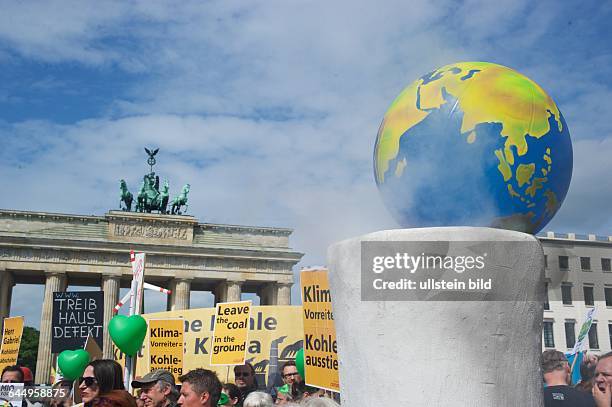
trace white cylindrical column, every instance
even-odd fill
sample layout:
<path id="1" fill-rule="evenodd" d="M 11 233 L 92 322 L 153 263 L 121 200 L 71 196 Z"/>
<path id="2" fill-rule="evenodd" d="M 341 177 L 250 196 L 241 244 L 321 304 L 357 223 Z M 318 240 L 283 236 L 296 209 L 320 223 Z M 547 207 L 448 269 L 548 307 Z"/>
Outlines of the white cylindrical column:
<path id="1" fill-rule="evenodd" d="M 40 384 L 49 383 L 50 379 L 52 362 L 51 345 L 51 333 L 53 301 L 53 292 L 65 291 L 67 282 L 65 274 L 61 273 L 52 272 L 46 274 L 44 297 L 40 323 L 40 331 L 36 369 L 36 373 L 35 382 Z"/>
<path id="2" fill-rule="evenodd" d="M 291 284 L 278 284 L 277 289 L 277 305 L 291 305 Z"/>
<path id="3" fill-rule="evenodd" d="M 340 380 L 343 405 L 352 406 L 396 405 L 441 407 L 542 406 L 542 380 L 539 366 L 542 336 L 544 259 L 540 244 L 534 236 L 516 232 L 486 228 L 453 227 L 381 231 L 338 243 L 330 247 L 328 254 L 329 274 L 340 365 Z M 397 242 L 473 241 L 487 243 L 488 256 L 484 270 L 493 281 L 503 281 L 497 292 L 510 295 L 501 301 L 363 301 L 361 295 L 362 241 Z M 526 242 L 519 249 L 507 242 Z"/>
<path id="4" fill-rule="evenodd" d="M 189 309 L 190 305 L 190 289 L 191 279 L 177 279 L 175 286 L 175 295 L 174 299 L 175 301 L 174 305 L 173 310 L 182 310 Z"/>
<path id="5" fill-rule="evenodd" d="M 120 284 L 120 276 L 116 275 L 103 275 L 101 287 L 104 293 L 104 312 L 103 335 L 103 354 L 104 358 L 111 359 L 114 357 L 113 352 L 112 341 L 107 328 L 110 321 L 115 314 L 114 309 L 119 300 Z"/>
<path id="6" fill-rule="evenodd" d="M 230 302 L 235 302 L 240 301 L 241 297 L 241 286 L 242 282 L 236 281 L 223 281 L 217 285 L 214 292 L 215 298 L 215 304 L 219 303 Z"/>
<path id="7" fill-rule="evenodd" d="M 0 330 L 3 325 L 3 319 L 10 316 L 10 312 L 12 297 L 12 291 L 15 284 L 14 281 L 14 277 L 12 273 L 8 271 L 4 270 L 0 270 Z"/>
<path id="8" fill-rule="evenodd" d="M 260 287 L 257 292 L 260 298 L 260 305 L 277 305 L 278 297 L 278 290 L 276 282 L 269 282 Z"/>

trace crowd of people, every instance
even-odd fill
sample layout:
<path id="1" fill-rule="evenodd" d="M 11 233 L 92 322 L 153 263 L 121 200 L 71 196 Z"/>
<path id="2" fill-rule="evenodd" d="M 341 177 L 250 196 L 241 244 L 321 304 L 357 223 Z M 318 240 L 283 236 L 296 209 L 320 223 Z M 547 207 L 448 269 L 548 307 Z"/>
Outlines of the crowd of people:
<path id="1" fill-rule="evenodd" d="M 288 407 L 334 407 L 340 405 L 323 390 L 306 385 L 294 362 L 287 362 L 280 367 L 283 385 L 262 391 L 258 387 L 255 370 L 250 363 L 234 366 L 234 383 L 222 383 L 215 372 L 205 369 L 195 369 L 179 377 L 180 387 L 176 383 L 173 375 L 165 370 L 155 370 L 133 380 L 131 384 L 137 396 L 132 396 L 124 387 L 122 367 L 116 361 L 103 359 L 90 362 L 77 383 L 81 402 L 78 407 L 207 407 L 224 406 L 235 407 L 271 407 L 279 404 Z M 571 366 L 565 355 L 558 350 L 548 350 L 542 353 L 542 369 L 544 385 L 544 407 L 564 406 L 569 407 L 612 407 L 612 351 L 601 356 L 585 355 L 580 365 L 581 382 L 571 387 Z M 33 374 L 27 367 L 7 366 L 1 373 L 1 383 L 22 383 L 33 386 Z M 66 387 L 65 398 L 51 400 L 48 404 L 54 407 L 72 407 L 74 398 L 69 394 L 74 385 L 71 381 L 63 380 L 53 385 Z"/>
<path id="2" fill-rule="evenodd" d="M 575 386 L 571 386 L 571 364 L 562 352 L 555 350 L 545 350 L 542 355 L 542 368 L 544 384 L 544 407 L 564 406 L 569 407 L 612 407 L 612 351 L 601 356 L 585 355 L 579 367 L 581 379 Z"/>
<path id="3" fill-rule="evenodd" d="M 52 407 L 182 407 L 214 407 L 218 406 L 257 407 L 271 407 L 277 405 L 311 407 L 329 407 L 340 406 L 325 391 L 306 385 L 294 362 L 290 361 L 281 366 L 283 385 L 261 391 L 258 386 L 254 367 L 249 363 L 234 367 L 234 383 L 222 383 L 215 372 L 205 369 L 194 369 L 179 377 L 180 386 L 176 383 L 173 375 L 167 370 L 154 370 L 132 381 L 131 386 L 135 391 L 135 396 L 126 391 L 123 380 L 123 368 L 114 360 L 101 359 L 90 362 L 77 382 L 79 403 L 74 403 L 74 395 L 70 394 L 73 387 L 72 381 L 62 380 L 53 386 L 65 386 L 64 397 L 56 398 L 46 403 Z M 27 385 L 33 385 L 32 372 L 27 367 L 7 366 L 2 372 L 1 379 L 2 383 L 23 383 Z M 24 403 L 24 407 L 32 403 Z"/>

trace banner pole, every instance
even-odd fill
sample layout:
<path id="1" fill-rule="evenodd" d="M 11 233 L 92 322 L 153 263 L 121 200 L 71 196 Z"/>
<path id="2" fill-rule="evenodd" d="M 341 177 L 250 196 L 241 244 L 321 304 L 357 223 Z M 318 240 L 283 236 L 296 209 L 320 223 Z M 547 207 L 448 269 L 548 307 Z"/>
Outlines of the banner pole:
<path id="1" fill-rule="evenodd" d="M 133 277 L 131 283 L 130 297 L 129 316 L 140 314 L 140 308 L 142 283 L 144 271 L 144 254 L 140 253 L 138 257 L 132 250 L 130 253 L 130 258 L 132 265 Z M 126 359 L 124 377 L 125 387 L 128 392 L 132 392 L 131 382 L 135 372 L 135 359 L 136 355 L 134 356 L 125 355 Z"/>
<path id="2" fill-rule="evenodd" d="M 573 358 L 570 370 L 570 381 L 572 381 L 573 377 L 574 369 L 576 362 L 582 352 L 578 352 L 574 354 L 574 358 Z"/>
<path id="3" fill-rule="evenodd" d="M 125 387 L 127 391 L 131 393 L 131 383 L 133 375 L 132 370 L 133 361 L 132 358 L 134 357 L 125 354 L 125 360 L 124 383 Z M 131 284 L 129 312 L 129 316 L 135 315 L 134 311 L 135 307 L 134 308 L 135 299 L 136 279 L 133 277 Z"/>

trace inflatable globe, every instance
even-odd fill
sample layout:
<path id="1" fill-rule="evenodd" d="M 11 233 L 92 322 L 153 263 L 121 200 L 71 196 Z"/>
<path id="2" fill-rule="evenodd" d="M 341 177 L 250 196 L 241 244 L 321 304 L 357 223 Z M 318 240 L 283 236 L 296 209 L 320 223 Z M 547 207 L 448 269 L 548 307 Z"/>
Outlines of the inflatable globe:
<path id="1" fill-rule="evenodd" d="M 573 160 L 570 134 L 562 114 L 550 96 L 536 83 L 514 70 L 495 64 L 483 62 L 465 62 L 442 67 L 422 77 L 403 90 L 387 111 L 378 132 L 374 153 L 374 170 L 376 182 L 384 202 L 401 227 L 456 226 L 492 226 L 535 234 L 549 222 L 558 210 L 567 193 L 572 173 Z"/>

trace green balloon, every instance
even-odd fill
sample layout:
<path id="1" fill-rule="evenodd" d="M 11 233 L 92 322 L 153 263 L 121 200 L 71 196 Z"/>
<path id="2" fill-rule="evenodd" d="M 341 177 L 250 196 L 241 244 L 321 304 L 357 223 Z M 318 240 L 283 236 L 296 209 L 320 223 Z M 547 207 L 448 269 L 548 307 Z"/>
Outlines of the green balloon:
<path id="1" fill-rule="evenodd" d="M 306 379 L 305 374 L 305 365 L 304 350 L 302 347 L 296 354 L 295 361 L 298 372 L 304 381 Z"/>
<path id="2" fill-rule="evenodd" d="M 82 375 L 90 360 L 90 356 L 88 352 L 83 349 L 78 349 L 76 350 L 66 350 L 60 353 L 58 357 L 58 365 L 61 372 L 62 376 L 70 380 L 74 380 L 78 378 Z"/>
<path id="3" fill-rule="evenodd" d="M 145 319 L 139 315 L 135 315 L 128 317 L 121 315 L 117 315 L 110 320 L 108 327 L 109 333 L 114 344 L 125 354 L 129 356 L 135 356 L 141 348 L 147 332 L 147 323 Z"/>

